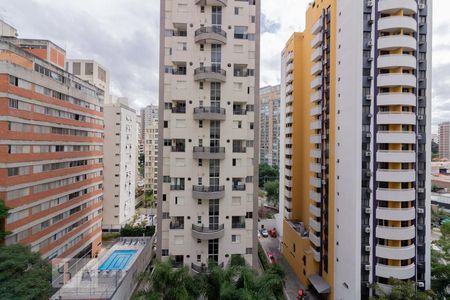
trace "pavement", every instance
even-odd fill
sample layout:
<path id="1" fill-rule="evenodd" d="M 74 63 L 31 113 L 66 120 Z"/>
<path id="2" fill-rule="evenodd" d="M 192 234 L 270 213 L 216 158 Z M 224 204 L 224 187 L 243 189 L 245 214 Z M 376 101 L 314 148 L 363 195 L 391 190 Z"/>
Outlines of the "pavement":
<path id="1" fill-rule="evenodd" d="M 268 238 L 260 237 L 259 236 L 259 240 L 265 252 L 271 251 L 273 254 L 278 264 L 284 269 L 286 274 L 285 281 L 285 295 L 288 300 L 295 300 L 299 289 L 307 290 L 306 288 L 298 279 L 294 271 L 293 270 L 283 257 L 280 251 L 280 242 L 279 238 L 273 238 L 269 236 Z M 276 227 L 276 219 L 262 219 L 258 225 L 258 230 L 261 229 L 262 224 L 268 230 Z M 318 300 L 320 299 L 315 297 L 309 293 L 307 300 Z"/>

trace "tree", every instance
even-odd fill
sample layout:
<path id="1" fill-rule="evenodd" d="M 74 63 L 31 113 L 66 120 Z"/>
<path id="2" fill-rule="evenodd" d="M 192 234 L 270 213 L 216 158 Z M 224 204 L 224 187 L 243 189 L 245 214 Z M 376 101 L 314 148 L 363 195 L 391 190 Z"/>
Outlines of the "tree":
<path id="1" fill-rule="evenodd" d="M 276 181 L 269 181 L 264 184 L 264 188 L 267 194 L 267 197 L 269 201 L 273 201 L 271 202 L 276 206 L 278 205 L 279 191 L 279 184 L 278 180 L 274 180 Z"/>
<path id="2" fill-rule="evenodd" d="M 264 186 L 265 182 L 269 181 L 278 180 L 279 176 L 278 168 L 274 168 L 269 165 L 266 163 L 262 163 L 259 167 L 259 187 L 261 188 Z"/>
<path id="3" fill-rule="evenodd" d="M 140 153 L 138 159 L 138 171 L 139 175 L 143 177 L 144 175 L 145 158 L 144 154 L 142 153 Z"/>
<path id="4" fill-rule="evenodd" d="M 388 281 L 389 285 L 391 285 L 392 289 L 386 292 L 382 289 L 376 284 L 373 286 L 378 296 L 377 298 L 372 298 L 370 299 L 387 300 L 409 300 L 413 299 L 420 300 L 424 300 L 437 299 L 434 292 L 429 290 L 425 291 L 418 290 L 415 283 L 412 281 L 404 281 L 397 279 L 391 277 Z"/>
<path id="5" fill-rule="evenodd" d="M 7 208 L 3 200 L 0 199 L 0 245 L 4 239 L 9 233 L 6 231 L 5 230 L 5 219 L 7 218 L 8 214 L 9 208 Z"/>
<path id="6" fill-rule="evenodd" d="M 145 208 L 150 208 L 154 207 L 155 201 L 154 195 L 152 190 L 148 191 L 145 191 L 144 195 L 143 206 Z"/>
<path id="7" fill-rule="evenodd" d="M 52 273 L 50 264 L 45 260 L 40 257 L 39 253 L 30 252 L 30 248 L 19 244 L 0 247 L 0 299 L 49 299 L 52 293 L 51 280 Z"/>
<path id="8" fill-rule="evenodd" d="M 441 236 L 439 240 L 433 242 L 437 249 L 432 249 L 431 254 L 431 284 L 432 290 L 436 292 L 441 298 L 448 297 L 448 294 L 446 293 L 446 289 L 449 284 L 450 272 L 450 223 L 446 223 L 441 225 Z"/>

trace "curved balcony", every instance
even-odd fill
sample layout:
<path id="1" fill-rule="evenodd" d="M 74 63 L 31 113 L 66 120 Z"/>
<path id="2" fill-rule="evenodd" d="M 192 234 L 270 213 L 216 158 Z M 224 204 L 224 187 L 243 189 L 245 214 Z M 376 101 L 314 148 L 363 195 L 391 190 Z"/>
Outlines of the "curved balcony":
<path id="1" fill-rule="evenodd" d="M 319 233 L 321 229 L 321 225 L 320 222 L 317 221 L 312 218 L 309 218 L 309 224 L 310 226 L 314 231 Z"/>
<path id="2" fill-rule="evenodd" d="M 196 107 L 198 108 L 194 108 L 194 120 L 217 120 L 221 121 L 225 120 L 226 116 L 226 111 L 224 108 L 216 107 Z"/>
<path id="3" fill-rule="evenodd" d="M 293 81 L 293 74 L 288 74 L 286 78 L 286 82 L 287 84 L 291 84 Z"/>
<path id="4" fill-rule="evenodd" d="M 316 177 L 310 177 L 310 180 L 309 181 L 311 185 L 317 188 L 320 188 L 321 186 L 321 179 Z"/>
<path id="5" fill-rule="evenodd" d="M 316 78 L 312 80 L 310 85 L 312 89 L 315 89 L 321 86 L 322 84 L 322 77 L 316 77 Z"/>
<path id="6" fill-rule="evenodd" d="M 321 243 L 320 238 L 320 236 L 314 235 L 316 234 L 311 231 L 309 231 L 309 238 L 312 243 L 317 247 L 320 247 Z"/>
<path id="7" fill-rule="evenodd" d="M 321 212 L 320 208 L 311 204 L 310 205 L 309 210 L 312 215 L 316 217 L 320 217 L 321 216 Z"/>
<path id="8" fill-rule="evenodd" d="M 408 227 L 396 227 L 380 226 L 376 226 L 376 237 L 379 238 L 391 240 L 409 240 L 415 238 L 415 225 Z"/>
<path id="9" fill-rule="evenodd" d="M 407 163 L 414 163 L 416 160 L 416 155 L 415 151 L 387 150 L 378 150 L 376 154 L 376 162 Z"/>
<path id="10" fill-rule="evenodd" d="M 398 143 L 411 144 L 415 144 L 416 142 L 416 136 L 415 132 L 390 131 L 378 131 L 377 136 L 377 143 L 392 143 L 396 144 Z"/>
<path id="11" fill-rule="evenodd" d="M 396 182 L 400 183 L 405 182 L 414 182 L 416 173 L 415 170 L 392 169 L 378 169 L 376 173 L 376 180 L 378 181 L 391 182 Z"/>
<path id="12" fill-rule="evenodd" d="M 378 188 L 376 191 L 376 200 L 388 201 L 401 202 L 414 201 L 416 197 L 416 190 L 414 189 L 392 189 Z"/>
<path id="13" fill-rule="evenodd" d="M 227 40 L 227 33 L 223 30 L 217 27 L 201 27 L 195 31 L 195 41 L 196 43 L 215 44 L 220 44 L 225 45 Z"/>
<path id="14" fill-rule="evenodd" d="M 381 258 L 401 260 L 410 259 L 414 257 L 415 257 L 415 246 L 413 243 L 412 245 L 403 247 L 394 247 L 379 245 L 376 246 L 376 256 Z"/>
<path id="15" fill-rule="evenodd" d="M 293 70 L 294 66 L 292 62 L 288 64 L 286 68 L 286 73 L 288 74 L 293 72 Z"/>
<path id="16" fill-rule="evenodd" d="M 409 125 L 416 125 L 416 114 L 411 112 L 380 112 L 378 113 L 377 114 L 377 124 L 380 125 L 398 124 Z"/>
<path id="17" fill-rule="evenodd" d="M 392 54 L 390 55 L 380 55 L 378 58 L 378 68 L 386 68 L 384 69 L 403 67 L 401 68 L 410 69 L 416 69 L 417 64 L 417 60 L 415 56 L 411 55 L 401 54 Z"/>
<path id="18" fill-rule="evenodd" d="M 319 33 L 323 26 L 323 21 L 322 17 L 318 19 L 311 27 L 311 33 L 315 35 L 315 34 Z"/>
<path id="19" fill-rule="evenodd" d="M 320 35 L 317 35 L 313 38 L 311 42 L 311 46 L 312 48 L 316 48 L 322 44 L 323 39 L 322 35 L 318 34 Z"/>
<path id="20" fill-rule="evenodd" d="M 417 11 L 417 5 L 416 1 L 412 0 L 381 0 L 383 1 L 379 1 L 378 8 L 378 12 L 384 13 L 387 14 L 393 14 L 401 10 L 409 14 L 415 14 Z"/>
<path id="21" fill-rule="evenodd" d="M 405 50 L 414 51 L 417 49 L 417 40 L 413 37 L 406 35 L 392 35 L 388 36 L 382 36 L 378 38 L 378 46 L 379 50 L 392 50 L 398 48 L 404 48 Z"/>
<path id="22" fill-rule="evenodd" d="M 316 251 L 314 247 L 310 247 L 310 249 L 313 254 L 314 259 L 316 262 L 320 262 L 320 252 Z"/>
<path id="23" fill-rule="evenodd" d="M 227 0 L 196 0 L 196 4 L 198 5 L 205 6 L 227 6 Z"/>
<path id="24" fill-rule="evenodd" d="M 316 173 L 321 173 L 321 165 L 316 163 L 311 163 L 310 166 L 310 171 Z"/>
<path id="25" fill-rule="evenodd" d="M 208 265 L 204 264 L 199 264 L 191 263 L 191 270 L 196 273 L 210 273 L 211 270 L 210 269 Z M 223 269 L 224 268 L 224 264 L 223 262 L 217 265 L 219 266 L 219 267 Z"/>
<path id="26" fill-rule="evenodd" d="M 416 189 L 387 189 L 379 188 L 377 189 L 376 198 L 377 200 L 388 201 L 399 202 L 403 202 L 414 201 L 416 198 Z"/>
<path id="27" fill-rule="evenodd" d="M 312 94 L 311 95 L 311 102 L 316 102 L 322 100 L 322 92 L 323 91 L 319 90 L 317 91 Z"/>
<path id="28" fill-rule="evenodd" d="M 322 121 L 323 120 L 319 119 L 317 120 L 316 120 L 310 123 L 310 129 L 312 130 L 321 129 L 322 127 Z"/>
<path id="29" fill-rule="evenodd" d="M 396 221 L 403 221 L 414 220 L 415 218 L 415 212 L 416 212 L 414 207 L 408 208 L 390 208 L 378 207 L 376 210 L 376 218 L 378 219 Z"/>
<path id="30" fill-rule="evenodd" d="M 226 80 L 226 71 L 218 67 L 200 67 L 195 69 L 194 74 L 194 80 L 197 81 L 218 81 L 225 82 Z"/>
<path id="31" fill-rule="evenodd" d="M 209 200 L 210 199 L 220 199 L 224 197 L 225 193 L 225 187 L 223 186 L 193 186 L 192 197 L 195 199 Z"/>
<path id="32" fill-rule="evenodd" d="M 310 191 L 309 194 L 310 200 L 315 201 L 313 202 L 320 203 L 321 201 L 321 195 L 318 193 L 314 191 Z"/>
<path id="33" fill-rule="evenodd" d="M 310 138 L 310 143 L 313 144 L 320 144 L 321 142 L 321 136 L 319 135 L 311 135 Z"/>
<path id="34" fill-rule="evenodd" d="M 311 55 L 311 61 L 316 62 L 320 60 L 322 56 L 322 50 L 323 49 L 319 48 L 314 51 L 313 52 Z"/>
<path id="35" fill-rule="evenodd" d="M 385 278 L 389 278 L 391 277 L 403 280 L 408 279 L 409 279 L 415 276 L 415 265 L 413 262 L 413 264 L 406 266 L 393 266 L 380 264 L 376 264 L 376 268 L 375 270 L 376 276 Z"/>
<path id="36" fill-rule="evenodd" d="M 402 28 L 404 32 L 416 32 L 417 28 L 417 22 L 414 18 L 405 16 L 390 16 L 388 17 L 384 17 L 379 19 L 378 24 L 378 30 L 380 31 L 391 32 L 395 32 L 401 30 Z"/>
<path id="37" fill-rule="evenodd" d="M 316 63 L 311 67 L 311 75 L 315 76 L 321 73 L 323 69 L 322 62 L 320 61 Z"/>
<path id="38" fill-rule="evenodd" d="M 399 105 L 412 106 L 416 106 L 416 95 L 412 93 L 379 93 L 377 99 L 377 104 L 381 106 L 390 105 Z"/>
<path id="39" fill-rule="evenodd" d="M 221 160 L 225 159 L 225 147 L 193 147 L 193 158 L 196 159 L 217 159 Z"/>
<path id="40" fill-rule="evenodd" d="M 208 226 L 192 224 L 192 236 L 197 239 L 206 240 L 218 239 L 223 237 L 225 232 L 224 229 L 224 224 L 218 225 L 212 225 Z"/>
<path id="41" fill-rule="evenodd" d="M 415 88 L 417 83 L 416 76 L 411 74 L 393 73 L 390 73 L 386 74 L 382 74 L 378 75 L 378 86 L 381 87 L 386 87 L 401 86 Z"/>

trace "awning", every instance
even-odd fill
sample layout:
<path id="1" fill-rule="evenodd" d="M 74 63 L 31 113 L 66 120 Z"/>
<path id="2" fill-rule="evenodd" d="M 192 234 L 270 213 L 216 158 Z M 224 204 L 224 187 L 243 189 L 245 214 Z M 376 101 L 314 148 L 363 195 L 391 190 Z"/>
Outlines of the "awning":
<path id="1" fill-rule="evenodd" d="M 317 274 L 313 274 L 308 277 L 309 280 L 316 290 L 317 292 L 321 294 L 325 294 L 330 292 L 330 287 L 328 283 L 318 274 L 316 273 Z"/>

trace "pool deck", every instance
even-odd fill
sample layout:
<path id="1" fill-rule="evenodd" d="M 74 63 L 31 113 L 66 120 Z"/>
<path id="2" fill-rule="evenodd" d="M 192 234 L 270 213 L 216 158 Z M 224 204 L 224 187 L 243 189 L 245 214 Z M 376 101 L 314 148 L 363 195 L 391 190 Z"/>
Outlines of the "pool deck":
<path id="1" fill-rule="evenodd" d="M 117 299 L 115 298 L 124 299 L 124 295 L 130 296 L 132 291 L 128 293 L 118 292 L 121 286 L 124 281 L 130 281 L 131 285 L 126 283 L 127 287 L 136 285 L 131 279 L 137 273 L 142 272 L 140 265 L 148 260 L 149 254 L 152 250 L 153 238 L 148 237 L 140 238 L 122 238 L 108 250 L 103 252 L 98 258 L 93 259 L 58 291 L 51 299 Z M 123 270 L 99 270 L 99 267 L 108 260 L 111 255 L 118 250 L 135 250 L 136 252 L 132 256 L 126 266 Z M 136 263 L 138 259 L 140 263 Z"/>

